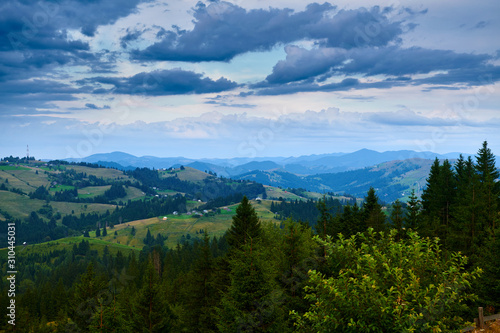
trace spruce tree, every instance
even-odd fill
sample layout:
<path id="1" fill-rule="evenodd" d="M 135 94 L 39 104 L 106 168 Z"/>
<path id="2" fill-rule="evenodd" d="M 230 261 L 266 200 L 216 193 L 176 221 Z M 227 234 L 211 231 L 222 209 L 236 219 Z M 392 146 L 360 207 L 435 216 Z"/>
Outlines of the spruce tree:
<path id="1" fill-rule="evenodd" d="M 282 293 L 269 271 L 267 267 L 269 259 L 262 256 L 263 252 L 256 248 L 250 239 L 241 249 L 234 250 L 229 262 L 230 272 L 230 285 L 222 297 L 219 305 L 216 310 L 216 321 L 219 332 L 283 332 L 284 314 L 282 306 Z"/>
<path id="2" fill-rule="evenodd" d="M 495 157 L 488 146 L 485 140 L 481 149 L 479 149 L 476 159 L 477 160 L 476 169 L 479 177 L 481 201 L 483 203 L 482 212 L 482 217 L 485 221 L 485 227 L 489 228 L 492 232 L 494 234 L 496 226 L 498 201 L 500 192 L 500 184 L 496 181 L 500 176 L 500 174 L 495 165 Z"/>
<path id="3" fill-rule="evenodd" d="M 87 330 L 90 326 L 93 317 L 99 303 L 98 299 L 107 289 L 107 283 L 104 277 L 96 275 L 93 263 L 90 263 L 87 267 L 87 271 L 81 277 L 80 282 L 75 285 L 75 291 L 73 299 L 73 305 L 70 309 L 73 311 L 72 318 L 80 329 Z"/>
<path id="4" fill-rule="evenodd" d="M 425 219 L 425 229 L 421 232 L 427 236 L 438 236 L 446 245 L 450 225 L 452 222 L 451 210 L 456 198 L 456 177 L 453 169 L 448 160 L 445 160 L 441 166 L 437 157 L 431 168 L 427 183 L 422 195 L 422 200 L 423 212 Z"/>
<path id="5" fill-rule="evenodd" d="M 392 223 L 392 227 L 399 233 L 395 236 L 398 241 L 402 238 L 403 234 L 403 227 L 404 215 L 402 206 L 400 201 L 396 200 L 392 205 L 392 211 L 390 217 Z"/>
<path id="6" fill-rule="evenodd" d="M 378 197 L 375 193 L 375 189 L 371 186 L 365 198 L 365 202 L 363 204 L 363 219 L 366 224 L 368 228 L 373 228 L 377 232 L 384 231 L 385 227 L 385 219 L 386 219 L 385 215 L 382 211 L 382 207 L 378 201 Z"/>
<path id="7" fill-rule="evenodd" d="M 341 232 L 345 237 L 349 237 L 359 232 L 365 232 L 367 228 L 366 223 L 363 217 L 363 215 L 356 201 L 355 201 L 353 206 L 348 205 L 344 207 L 344 211 L 340 216 L 340 224 Z"/>
<path id="8" fill-rule="evenodd" d="M 189 331 L 194 332 L 204 332 L 217 329 L 211 315 L 212 308 L 215 304 L 218 295 L 212 284 L 213 277 L 214 261 L 211 251 L 210 244 L 210 240 L 207 232 L 205 229 L 204 234 L 203 242 L 198 249 L 197 258 L 193 268 L 188 275 L 188 285 L 187 304 L 189 309 L 186 314 Z"/>
<path id="9" fill-rule="evenodd" d="M 411 229 L 418 232 L 421 227 L 421 215 L 420 217 L 421 206 L 420 202 L 417 197 L 413 189 L 410 196 L 409 195 L 409 200 L 407 204 L 407 209 L 404 221 L 405 227 Z"/>
<path id="10" fill-rule="evenodd" d="M 326 198 L 324 197 L 318 201 L 317 206 L 318 212 L 319 210 L 319 215 L 318 219 L 316 223 L 316 230 L 317 234 L 321 237 L 321 239 L 325 240 L 327 235 L 331 235 L 335 233 L 335 231 L 340 232 L 337 230 L 333 231 L 332 225 L 333 219 L 332 214 L 328 211 L 330 210 L 326 203 Z"/>
<path id="11" fill-rule="evenodd" d="M 143 278 L 141 289 L 137 292 L 132 302 L 132 307 L 133 311 L 132 318 L 133 326 L 135 332 L 146 332 L 150 333 L 157 332 L 170 332 L 172 325 L 173 315 L 164 295 L 161 289 L 159 276 L 154 267 L 153 261 L 150 257 Z"/>
<path id="12" fill-rule="evenodd" d="M 261 234 L 261 223 L 255 211 L 246 196 L 244 196 L 240 204 L 236 210 L 236 215 L 232 219 L 233 221 L 231 226 L 227 233 L 227 241 L 232 249 L 241 249 L 245 244 L 249 244 L 252 239 L 254 243 Z"/>
<path id="13" fill-rule="evenodd" d="M 467 255 L 473 255 L 477 246 L 475 245 L 479 239 L 477 224 L 478 220 L 477 216 L 478 204 L 478 197 L 479 179 L 473 162 L 470 155 L 466 161 L 461 154 L 455 166 L 456 181 L 457 185 L 456 198 L 452 207 L 452 212 L 453 220 L 450 229 L 450 236 L 449 249 L 455 251 L 461 251 Z"/>

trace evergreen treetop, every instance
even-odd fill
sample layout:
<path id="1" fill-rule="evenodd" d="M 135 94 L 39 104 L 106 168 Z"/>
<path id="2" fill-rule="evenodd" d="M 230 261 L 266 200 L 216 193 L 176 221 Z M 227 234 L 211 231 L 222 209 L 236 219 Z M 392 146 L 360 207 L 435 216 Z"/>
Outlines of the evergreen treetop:
<path id="1" fill-rule="evenodd" d="M 261 233 L 261 224 L 257 214 L 246 196 L 244 196 L 240 204 L 236 210 L 236 215 L 232 217 L 233 222 L 227 234 L 227 243 L 233 248 L 241 249 L 245 244 L 249 244 L 251 239 L 254 239 L 259 237 Z"/>

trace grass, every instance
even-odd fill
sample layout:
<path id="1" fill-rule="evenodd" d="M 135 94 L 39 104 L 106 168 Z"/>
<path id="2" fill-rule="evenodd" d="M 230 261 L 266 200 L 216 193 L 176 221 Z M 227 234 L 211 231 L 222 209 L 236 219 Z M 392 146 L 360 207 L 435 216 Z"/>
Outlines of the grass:
<path id="1" fill-rule="evenodd" d="M 29 197 L 6 191 L 0 191 L 0 209 L 9 213 L 15 218 L 23 219 L 28 217 L 32 211 L 38 211 L 45 203 L 45 201 L 36 199 L 29 199 Z M 97 212 L 101 214 L 106 212 L 106 210 L 113 211 L 116 207 L 115 205 L 99 204 L 89 204 L 65 202 L 55 202 L 53 201 L 49 203 L 54 209 L 54 213 L 59 212 L 63 215 L 70 215 L 73 211 L 77 216 L 81 213 L 90 213 Z"/>
<path id="2" fill-rule="evenodd" d="M 73 190 L 75 188 L 74 186 L 62 185 L 57 185 L 54 187 L 52 187 L 48 190 L 51 192 L 56 192 L 69 190 Z"/>
<path id="3" fill-rule="evenodd" d="M 32 211 L 38 211 L 45 203 L 45 201 L 35 199 L 31 200 L 29 197 L 6 191 L 0 191 L 0 209 L 9 213 L 15 218 L 27 218 Z"/>
<path id="4" fill-rule="evenodd" d="M 103 204 L 88 204 L 82 203 L 60 202 L 51 202 L 50 204 L 54 209 L 55 212 L 59 212 L 63 215 L 71 215 L 73 210 L 76 215 L 83 213 L 87 214 L 96 212 L 100 214 L 105 213 L 108 209 L 111 213 L 116 207 L 115 205 Z"/>
<path id="5" fill-rule="evenodd" d="M 213 216 L 203 216 L 199 218 L 184 214 L 178 215 L 166 215 L 168 219 L 164 221 L 163 216 L 123 223 L 119 225 L 115 225 L 113 229 L 107 228 L 107 236 L 98 238 L 105 241 L 124 245 L 141 249 L 144 245 L 142 240 L 146 237 L 148 229 L 155 238 L 159 233 L 169 237 L 165 243 L 169 248 L 174 248 L 180 240 L 183 235 L 190 234 L 193 238 L 198 231 L 206 229 L 211 237 L 214 236 L 221 237 L 232 224 L 232 218 L 235 214 L 237 205 L 228 206 L 229 211 L 222 209 L 220 214 Z M 272 221 L 277 222 L 273 218 L 274 214 L 269 211 L 270 202 L 264 200 L 261 204 L 251 201 L 262 222 L 267 221 Z M 131 235 L 132 226 L 136 231 L 135 237 Z M 96 232 L 91 232 L 90 235 L 94 236 Z M 116 230 L 117 235 L 113 234 Z"/>
<path id="6" fill-rule="evenodd" d="M 288 191 L 275 187 L 269 186 L 265 186 L 267 198 L 277 198 L 281 197 L 287 200 L 303 200 L 306 198 L 297 195 Z"/>
<path id="7" fill-rule="evenodd" d="M 168 195 L 173 196 L 177 194 L 182 194 L 182 193 L 177 191 L 171 190 L 160 190 L 156 192 L 159 194 L 164 195 Z"/>
<path id="8" fill-rule="evenodd" d="M 125 188 L 127 194 L 124 198 L 116 199 L 125 202 L 129 200 L 138 200 L 146 198 L 146 196 L 143 191 L 135 187 L 130 186 L 127 188 Z"/>
<path id="9" fill-rule="evenodd" d="M 85 173 L 88 175 L 93 175 L 102 178 L 112 180 L 133 180 L 128 176 L 123 174 L 123 172 L 118 170 L 105 168 L 93 168 L 81 166 L 69 165 L 65 167 L 70 170 L 74 170 L 78 173 Z"/>
<path id="10" fill-rule="evenodd" d="M 176 169 L 173 170 L 173 174 L 166 171 L 161 171 L 160 173 L 160 177 L 165 178 L 172 177 L 176 175 L 179 179 L 184 181 L 199 182 L 203 181 L 206 178 L 211 176 L 207 174 L 206 173 L 190 167 L 185 167 L 184 170 Z"/>
<path id="11" fill-rule="evenodd" d="M 106 244 L 111 252 L 115 253 L 119 250 L 129 251 L 142 249 L 144 245 L 143 240 L 146 236 L 149 228 L 152 235 L 156 236 L 160 233 L 168 238 L 164 244 L 173 249 L 179 243 L 182 236 L 189 234 L 194 238 L 198 231 L 206 229 L 211 237 L 216 236 L 220 238 L 232 224 L 232 219 L 238 205 L 228 206 L 229 211 L 222 209 L 220 214 L 212 216 L 203 216 L 199 218 L 184 214 L 179 215 L 167 214 L 167 220 L 163 221 L 163 216 L 123 223 L 107 229 L 107 236 L 95 237 L 95 231 L 90 232 L 91 238 L 77 237 L 70 237 L 44 243 L 27 246 L 22 255 L 31 253 L 66 249 L 70 250 L 74 244 L 80 243 L 83 239 L 89 240 L 92 249 L 97 249 L 101 254 Z M 50 202 L 56 211 L 60 211 L 63 215 L 72 209 L 78 214 L 82 211 L 87 213 L 93 211 L 111 209 L 115 206 L 92 204 L 85 209 L 83 204 L 75 203 Z M 277 222 L 273 218 L 274 214 L 269 211 L 270 201 L 251 202 L 262 222 L 269 221 Z M 45 202 L 39 200 L 28 200 L 32 205 L 36 203 L 37 207 L 33 206 L 27 211 L 39 209 Z M 9 197 L 16 194 L 0 190 L 0 196 L 5 194 Z M 135 237 L 130 234 L 133 226 L 136 231 Z M 15 198 L 19 203 L 24 201 Z"/>
<path id="12" fill-rule="evenodd" d="M 17 170 L 31 170 L 28 168 L 20 166 L 8 165 L 2 165 L 1 167 L 0 165 L 0 170 L 4 171 Z"/>
<path id="13" fill-rule="evenodd" d="M 126 256 L 131 252 L 138 252 L 138 248 L 116 243 L 109 242 L 101 239 L 91 238 L 86 238 L 82 236 L 77 237 L 69 237 L 52 241 L 36 244 L 28 245 L 24 248 L 20 246 L 16 246 L 16 255 L 23 256 L 27 256 L 31 254 L 43 254 L 58 250 L 65 250 L 70 251 L 73 249 L 73 245 L 77 245 L 84 240 L 89 241 L 89 243 L 91 250 L 97 250 L 100 256 L 103 253 L 104 247 L 108 246 L 110 253 L 114 255 L 119 251 Z M 0 255 L 6 254 L 7 249 L 0 249 Z"/>
<path id="14" fill-rule="evenodd" d="M 106 190 L 110 189 L 111 185 L 108 185 L 104 186 L 91 186 L 78 189 L 78 197 L 81 198 L 85 198 L 94 197 L 96 196 L 103 195 Z"/>

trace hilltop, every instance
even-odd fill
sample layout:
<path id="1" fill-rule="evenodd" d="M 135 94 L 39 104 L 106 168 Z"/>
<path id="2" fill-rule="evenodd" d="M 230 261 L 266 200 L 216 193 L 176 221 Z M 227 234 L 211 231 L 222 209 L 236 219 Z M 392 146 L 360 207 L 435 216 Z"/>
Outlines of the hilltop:
<path id="1" fill-rule="evenodd" d="M 161 234 L 167 246 L 174 247 L 177 243 L 197 239 L 205 229 L 213 236 L 221 237 L 230 225 L 237 205 L 244 194 L 249 197 L 263 221 L 278 222 L 270 208 L 273 200 L 295 200 L 304 201 L 321 198 L 323 194 L 302 189 L 292 189 L 263 185 L 255 181 L 218 177 L 212 171 L 204 172 L 187 166 L 154 170 L 144 168 L 126 171 L 102 167 L 95 164 L 54 161 L 47 162 L 14 160 L 2 162 L 0 166 L 0 220 L 20 220 L 18 233 L 20 241 L 26 241 L 30 244 L 42 242 L 68 244 L 83 238 L 83 234 L 106 243 L 140 249 L 148 231 L 154 236 Z M 340 201 L 347 202 L 352 198 L 336 196 Z M 96 237 L 97 227 L 101 235 Z"/>

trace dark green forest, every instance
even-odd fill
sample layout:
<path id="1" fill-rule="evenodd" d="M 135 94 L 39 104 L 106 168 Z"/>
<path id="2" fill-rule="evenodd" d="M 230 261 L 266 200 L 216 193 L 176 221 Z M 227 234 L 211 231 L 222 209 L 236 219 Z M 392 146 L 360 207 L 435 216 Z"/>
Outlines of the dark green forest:
<path id="1" fill-rule="evenodd" d="M 222 182 L 213 182 L 211 191 L 199 187 L 188 190 L 212 201 L 213 206 L 242 198 L 230 227 L 222 237 L 211 236 L 205 231 L 201 238 L 169 248 L 165 247 L 161 235 L 145 237 L 142 251 L 112 252 L 106 247 L 100 252 L 92 248 L 85 237 L 70 250 L 57 250 L 18 256 L 16 303 L 16 332 L 458 332 L 473 319 L 478 306 L 484 307 L 487 313 L 498 313 L 500 308 L 500 237 L 499 230 L 500 191 L 499 174 L 494 156 L 485 141 L 474 159 L 461 157 L 455 164 L 435 159 L 421 199 L 413 193 L 407 203 L 396 201 L 387 207 L 380 201 L 374 188 L 369 188 L 362 204 L 358 205 L 355 200 L 346 205 L 326 197 L 318 201 L 273 202 L 271 208 L 281 223 L 262 223 L 247 197 L 262 193 L 259 185 L 242 183 L 232 187 Z M 70 230 L 88 230 L 101 220 L 113 224 L 122 215 L 133 220 L 135 212 L 149 211 L 155 216 L 185 203 L 185 197 L 130 202 L 103 216 L 65 218 L 63 227 L 41 221 L 33 213 L 26 228 L 45 228 L 43 234 L 57 233 L 56 238 Z M 145 186 L 169 181 L 168 186 L 189 186 L 174 177 L 159 181 L 157 174 L 141 169 L 129 172 Z M 7 279 L 0 282 L 0 307 L 9 307 Z M 117 200 L 123 194 L 119 187 L 128 185 L 116 183 L 105 196 L 110 200 Z M 6 315 L 0 319 L 0 327 L 9 332 L 14 329 Z M 2 269 L 7 272 L 6 263 L 2 258 Z"/>

